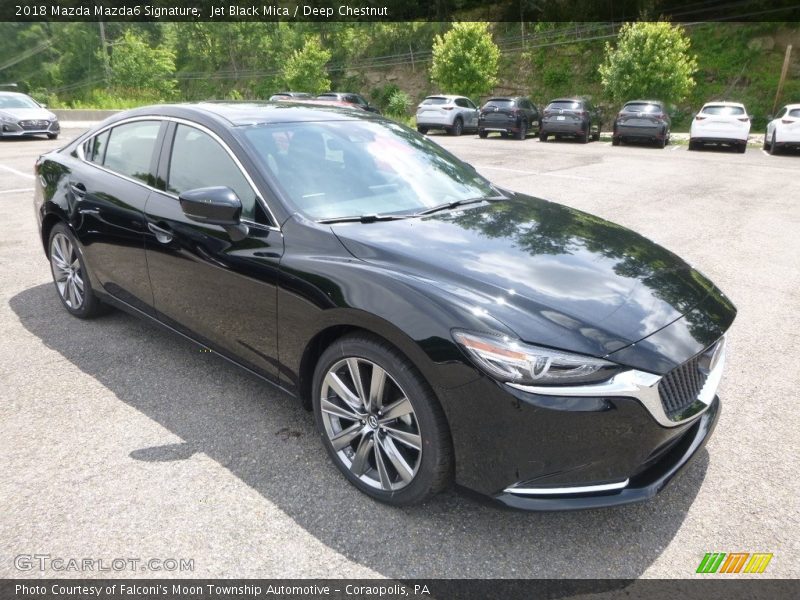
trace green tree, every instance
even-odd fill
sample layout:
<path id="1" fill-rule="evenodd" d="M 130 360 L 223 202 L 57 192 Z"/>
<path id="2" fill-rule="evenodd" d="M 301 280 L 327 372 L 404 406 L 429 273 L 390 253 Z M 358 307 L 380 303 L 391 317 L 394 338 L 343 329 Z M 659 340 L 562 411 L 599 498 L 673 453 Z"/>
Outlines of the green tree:
<path id="1" fill-rule="evenodd" d="M 287 60 L 283 71 L 283 76 L 286 86 L 291 90 L 304 91 L 314 94 L 318 94 L 329 90 L 331 83 L 325 67 L 331 56 L 331 52 L 322 47 L 319 37 L 313 36 L 307 39 L 301 49 L 294 52 Z"/>
<path id="2" fill-rule="evenodd" d="M 690 51 L 690 41 L 681 28 L 666 22 L 638 22 L 624 24 L 620 30 L 616 48 L 606 43 L 604 63 L 598 67 L 604 89 L 609 98 L 616 101 L 626 101 L 636 97 L 659 99 L 668 103 L 677 103 L 686 98 L 695 85 L 693 76 L 697 69 L 697 59 Z"/>
<path id="3" fill-rule="evenodd" d="M 493 42 L 487 23 L 475 22 L 462 22 L 453 24 L 453 28 L 443 36 L 438 35 L 434 38 L 432 63 L 430 71 L 431 80 L 437 84 L 443 92 L 458 94 L 474 98 L 490 92 L 496 83 L 500 53 L 499 49 Z"/>
<path id="4" fill-rule="evenodd" d="M 140 92 L 155 92 L 163 98 L 168 99 L 173 96 L 176 87 L 175 72 L 175 58 L 172 51 L 163 47 L 151 48 L 141 36 L 128 29 L 118 40 L 114 42 L 111 59 L 112 79 L 111 84 L 118 88 Z"/>
<path id="5" fill-rule="evenodd" d="M 411 98 L 407 93 L 401 90 L 396 90 L 390 97 L 387 106 L 387 113 L 396 117 L 405 117 L 411 104 Z"/>

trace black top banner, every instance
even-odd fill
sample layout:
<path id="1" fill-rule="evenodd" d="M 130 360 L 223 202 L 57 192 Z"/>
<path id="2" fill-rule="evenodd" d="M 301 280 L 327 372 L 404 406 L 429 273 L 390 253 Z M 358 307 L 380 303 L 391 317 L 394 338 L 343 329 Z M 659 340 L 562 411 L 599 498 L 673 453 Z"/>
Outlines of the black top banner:
<path id="1" fill-rule="evenodd" d="M 800 21 L 800 2 L 796 0 L 561 0 L 509 0 L 496 2 L 485 0 L 327 0 L 309 1 L 253 0 L 0 0 L 0 21 L 275 21 L 293 22 L 358 21 L 364 22 L 429 20 L 438 21 L 461 20 L 504 22 L 598 22 L 665 19 L 675 22 L 720 21 Z"/>

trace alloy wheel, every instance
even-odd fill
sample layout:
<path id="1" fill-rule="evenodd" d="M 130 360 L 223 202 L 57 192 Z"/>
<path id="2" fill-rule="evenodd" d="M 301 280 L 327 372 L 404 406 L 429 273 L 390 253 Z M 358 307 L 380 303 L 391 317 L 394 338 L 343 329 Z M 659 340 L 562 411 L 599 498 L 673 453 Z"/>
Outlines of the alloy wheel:
<path id="1" fill-rule="evenodd" d="M 70 239 L 64 233 L 58 233 L 52 238 L 50 253 L 51 265 L 57 289 L 65 304 L 70 308 L 76 310 L 80 309 L 84 302 L 85 290 L 82 270 L 76 248 Z"/>
<path id="2" fill-rule="evenodd" d="M 351 357 L 339 360 L 329 368 L 322 381 L 320 403 L 322 420 L 327 437 L 341 463 L 359 480 L 376 489 L 396 492 L 410 484 L 419 470 L 422 457 L 422 439 L 418 421 L 411 401 L 396 381 L 385 369 L 367 359 Z"/>

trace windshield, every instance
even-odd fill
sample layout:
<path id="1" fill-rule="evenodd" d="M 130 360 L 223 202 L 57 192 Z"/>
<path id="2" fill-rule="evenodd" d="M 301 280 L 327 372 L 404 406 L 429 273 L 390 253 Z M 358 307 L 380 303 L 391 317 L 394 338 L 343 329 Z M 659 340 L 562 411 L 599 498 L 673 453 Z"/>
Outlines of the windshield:
<path id="1" fill-rule="evenodd" d="M 27 108 L 41 108 L 33 99 L 23 95 L 0 95 L 0 109 Z"/>
<path id="2" fill-rule="evenodd" d="M 714 115 L 745 115 L 745 110 L 743 107 L 722 105 L 711 105 L 703 108 L 702 112 L 705 114 Z"/>
<path id="3" fill-rule="evenodd" d="M 648 103 L 629 103 L 624 106 L 622 110 L 625 112 L 641 112 L 650 113 L 661 112 L 661 108 L 659 105 Z"/>
<path id="4" fill-rule="evenodd" d="M 496 195 L 490 183 L 477 174 L 475 170 L 458 160 L 439 146 L 405 127 L 395 123 L 363 121 L 328 121 L 322 122 L 282 123 L 251 126 L 244 130 L 244 137 L 263 167 L 272 174 L 284 193 L 299 211 L 315 220 L 376 215 L 411 215 L 445 203 L 451 203 Z"/>

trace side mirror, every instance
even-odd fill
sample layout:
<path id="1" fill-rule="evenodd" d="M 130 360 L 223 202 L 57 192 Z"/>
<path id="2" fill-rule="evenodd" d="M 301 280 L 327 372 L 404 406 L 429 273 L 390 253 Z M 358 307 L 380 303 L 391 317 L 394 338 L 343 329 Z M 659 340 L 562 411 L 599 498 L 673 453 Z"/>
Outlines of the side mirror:
<path id="1" fill-rule="evenodd" d="M 190 220 L 211 225 L 223 226 L 234 241 L 239 241 L 248 235 L 248 227 L 240 222 L 242 207 L 241 201 L 233 190 L 224 186 L 200 188 L 183 192 L 179 196 L 179 202 L 184 213 Z"/>

